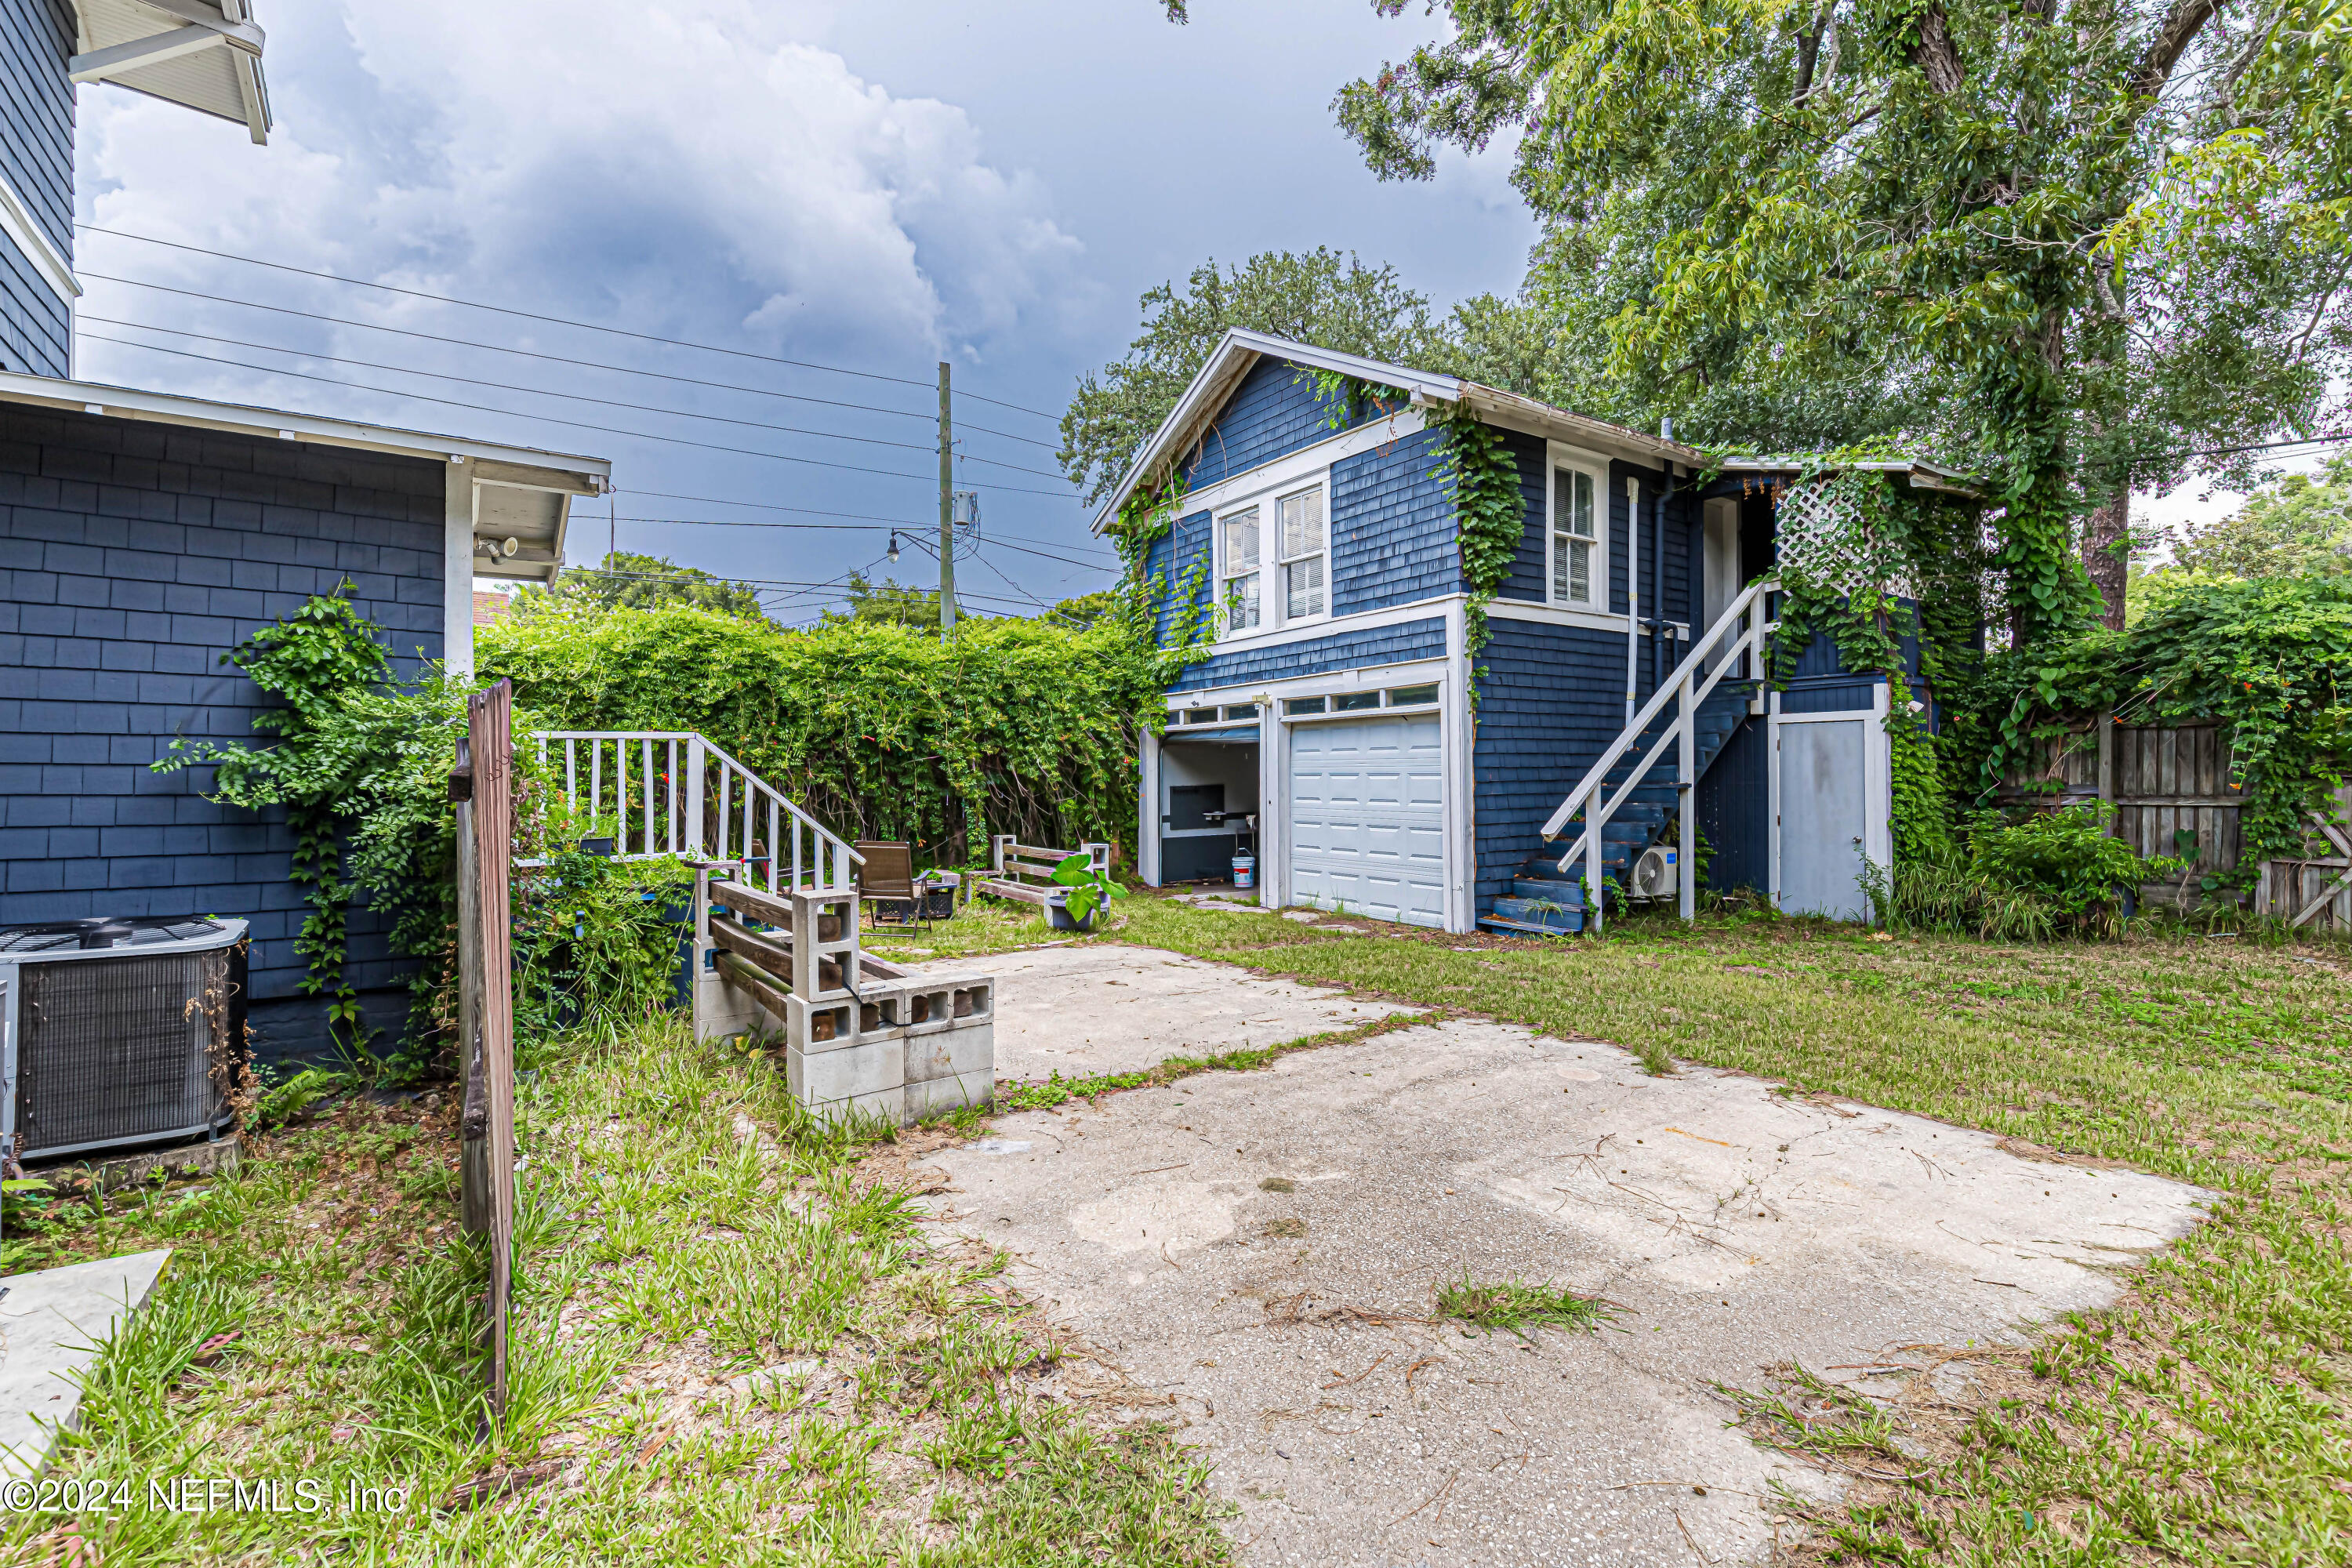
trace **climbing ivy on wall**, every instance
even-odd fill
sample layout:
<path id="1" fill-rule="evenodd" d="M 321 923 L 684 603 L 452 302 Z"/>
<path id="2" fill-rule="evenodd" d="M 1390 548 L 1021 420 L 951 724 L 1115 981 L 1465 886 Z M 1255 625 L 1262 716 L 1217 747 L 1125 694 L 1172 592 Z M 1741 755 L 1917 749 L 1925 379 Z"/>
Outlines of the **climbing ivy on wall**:
<path id="1" fill-rule="evenodd" d="M 1469 594 L 1465 616 L 1466 652 L 1474 661 L 1490 637 L 1486 609 L 1507 577 L 1525 532 L 1525 508 L 1517 465 L 1503 433 L 1480 422 L 1467 408 L 1458 405 L 1431 413 L 1429 424 L 1443 432 L 1440 465 L 1433 476 L 1446 485 L 1454 502 L 1463 572 Z M 1473 700 L 1485 668 L 1474 666 Z"/>
<path id="2" fill-rule="evenodd" d="M 252 748 L 181 737 L 152 767 L 161 773 L 209 763 L 215 770 L 208 799 L 256 811 L 280 807 L 295 837 L 290 874 L 310 910 L 293 944 L 308 969 L 300 991 L 328 997 L 330 1036 L 349 1058 L 364 1062 L 373 1057 L 358 994 L 346 974 L 347 911 L 354 892 L 364 891 L 394 920 L 394 950 L 425 939 L 440 902 L 434 890 L 446 878 L 446 845 L 375 819 L 421 792 L 432 813 L 446 817 L 439 804 L 453 744 L 431 722 L 461 705 L 462 696 L 432 680 L 409 689 L 394 686 L 377 628 L 344 597 L 347 583 L 334 595 L 313 595 L 283 621 L 263 627 L 220 658 L 284 705 L 257 714 L 252 726 L 276 743 Z"/>

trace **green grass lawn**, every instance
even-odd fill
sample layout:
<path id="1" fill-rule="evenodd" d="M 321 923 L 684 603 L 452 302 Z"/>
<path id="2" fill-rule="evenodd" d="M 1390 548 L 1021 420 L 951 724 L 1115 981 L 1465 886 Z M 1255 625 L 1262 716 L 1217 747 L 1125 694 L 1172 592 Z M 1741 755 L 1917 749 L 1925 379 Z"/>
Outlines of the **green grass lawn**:
<path id="1" fill-rule="evenodd" d="M 457 1230 L 452 1110 L 346 1100 L 318 1122 L 265 1139 L 239 1176 L 54 1214 L 46 1263 L 170 1245 L 177 1250 L 164 1285 L 100 1364 L 78 1436 L 54 1472 L 128 1500 L 121 1509 L 7 1516 L 5 1561 L 33 1563 L 645 1563 L 951 1565 L 1216 1563 L 1227 1552 L 1200 1469 L 1157 1427 L 1121 1420 L 1117 1389 L 1065 1388 L 1055 1337 L 998 1279 L 1002 1258 L 937 1254 L 912 1226 L 919 1149 L 951 1133 L 858 1139 L 808 1125 L 771 1067 L 692 1046 L 681 1026 L 661 1025 L 631 1037 L 541 1052 L 519 1093 L 521 1213 L 511 1406 L 495 1431 L 477 1432 L 481 1253 Z M 148 1481 L 178 1476 L 317 1482 L 328 1503 L 314 1512 L 170 1512 L 143 1507 Z M 402 1489 L 404 1505 L 384 1511 L 338 1507 L 350 1485 Z M 96 1544 L 102 1556 L 70 1558 L 73 1540 Z"/>
<path id="2" fill-rule="evenodd" d="M 478 1436 L 472 1405 L 478 1258 L 455 1226 L 452 1109 L 346 1100 L 312 1123 L 263 1140 L 240 1176 L 53 1212 L 54 1230 L 18 1268 L 169 1244 L 179 1250 L 166 1286 L 107 1361 L 59 1475 L 131 1483 L 180 1473 L 405 1486 L 402 1512 L 24 1515 L 6 1522 L 26 1562 L 64 1562 L 67 1530 L 104 1548 L 103 1562 L 751 1562 L 940 1564 L 1221 1562 L 1228 1552 L 1200 1470 L 1169 1434 L 1122 1420 L 1119 1396 L 1072 1397 L 1054 1338 L 997 1277 L 997 1258 L 939 1256 L 910 1226 L 921 1153 L 953 1130 L 860 1140 L 806 1126 L 769 1067 L 693 1047 L 671 1027 L 541 1051 L 520 1096 L 525 1207 L 514 1408 L 498 1431 Z M 1813 1384 L 1832 1370 L 1799 1368 L 1725 1406 L 1758 1439 L 1808 1454 L 1852 1479 L 1843 1507 L 1782 1506 L 1809 1525 L 1801 1555 L 1899 1563 L 2352 1563 L 2352 1120 L 2346 948 L 2169 935 L 2040 948 L 1899 940 L 1811 921 L 1625 920 L 1602 942 L 1452 937 L 1381 926 L 1353 936 L 1136 895 L 1101 941 L 1130 941 L 1632 1047 L 1659 1071 L 1692 1060 L 2002 1133 L 2036 1157 L 2114 1160 L 2211 1186 L 2225 1199 L 2197 1235 L 2131 1274 L 2116 1307 L 2066 1321 L 2028 1350 L 1971 1352 L 1969 1393 L 1877 1405 Z M 968 957 L 1055 938 L 1038 917 L 1002 907 L 875 945 L 897 957 Z M 1182 1067 L 1247 1070 L 1273 1050 Z"/>

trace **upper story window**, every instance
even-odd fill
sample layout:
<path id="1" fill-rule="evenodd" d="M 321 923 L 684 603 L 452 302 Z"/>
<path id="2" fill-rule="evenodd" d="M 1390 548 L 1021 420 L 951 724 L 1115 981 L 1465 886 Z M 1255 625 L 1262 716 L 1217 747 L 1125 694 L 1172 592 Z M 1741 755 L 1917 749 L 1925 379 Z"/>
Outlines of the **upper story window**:
<path id="1" fill-rule="evenodd" d="M 1606 566 L 1599 530 L 1599 498 L 1602 492 L 1599 475 L 1581 467 L 1555 465 L 1552 474 L 1549 539 L 1549 599 L 1556 605 L 1591 607 L 1596 604 Z"/>
<path id="2" fill-rule="evenodd" d="M 1225 611 L 1227 630 L 1239 631 L 1259 627 L 1262 618 L 1260 510 L 1253 506 L 1222 519 L 1223 554 L 1221 602 Z"/>
<path id="3" fill-rule="evenodd" d="M 1277 503 L 1280 521 L 1280 554 L 1284 576 L 1286 620 L 1297 620 L 1323 615 L 1327 605 L 1327 548 L 1323 489 L 1318 486 L 1281 498 Z"/>
<path id="4" fill-rule="evenodd" d="M 1329 606 L 1327 488 L 1319 478 L 1312 484 L 1255 500 L 1217 516 L 1214 531 L 1217 601 L 1223 621 L 1223 636 L 1244 635 L 1325 616 Z"/>

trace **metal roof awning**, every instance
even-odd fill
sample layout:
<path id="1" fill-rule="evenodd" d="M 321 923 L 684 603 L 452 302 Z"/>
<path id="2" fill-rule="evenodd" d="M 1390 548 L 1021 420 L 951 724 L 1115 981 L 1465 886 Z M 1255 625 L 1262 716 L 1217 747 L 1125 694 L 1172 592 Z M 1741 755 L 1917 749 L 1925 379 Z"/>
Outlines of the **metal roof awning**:
<path id="1" fill-rule="evenodd" d="M 70 79 L 77 83 L 109 82 L 246 125 L 253 142 L 265 143 L 271 122 L 261 62 L 265 34 L 252 20 L 249 0 L 75 0 L 79 46 L 69 63 Z"/>

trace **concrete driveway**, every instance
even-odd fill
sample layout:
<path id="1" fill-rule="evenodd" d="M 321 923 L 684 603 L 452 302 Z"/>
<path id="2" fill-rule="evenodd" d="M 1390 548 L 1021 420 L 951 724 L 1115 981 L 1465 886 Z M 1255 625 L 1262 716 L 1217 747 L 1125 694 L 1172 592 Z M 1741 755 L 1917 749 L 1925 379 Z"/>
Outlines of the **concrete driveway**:
<path id="1" fill-rule="evenodd" d="M 1820 1494 L 1824 1478 L 1748 1442 L 1715 1384 L 1759 1386 L 1765 1368 L 1790 1360 L 1844 1381 L 1904 1345 L 1981 1342 L 2031 1320 L 2112 1300 L 2109 1267 L 2141 1256 L 2189 1229 L 2206 1194 L 2146 1175 L 2029 1162 L 1999 1150 L 1991 1137 L 1893 1113 L 1788 1100 L 1757 1079 L 1697 1068 L 1655 1079 L 1615 1047 L 1541 1038 L 1516 1026 L 1457 1020 L 1290 1056 L 1260 1073 L 1211 1073 L 1055 1112 L 998 1117 L 992 1137 L 929 1157 L 950 1175 L 936 1229 L 1009 1251 L 1017 1281 L 1107 1363 L 1143 1387 L 1214 1462 L 1214 1485 L 1242 1506 L 1234 1535 L 1250 1564 L 1667 1563 L 1760 1560 L 1771 1535 L 1761 1500 L 1772 1481 Z M 1604 1331 L 1486 1337 L 1431 1318 L 1438 1287 L 1458 1279 L 1564 1283 L 1623 1309 Z M 1121 976 L 1119 949 L 1082 948 L 1054 971 L 1071 1000 L 1059 1024 L 1128 1062 L 1120 1001 L 1087 1006 L 1088 966 Z M 1264 981 L 1202 964 L 1187 980 L 1245 1015 Z M 1022 984 L 1002 966 L 1001 1007 L 1014 1005 Z"/>
<path id="2" fill-rule="evenodd" d="M 1138 1070 L 1174 1057 L 1278 1044 L 1415 1009 L 1353 999 L 1343 990 L 1255 976 L 1243 970 L 1146 946 L 1075 945 L 1029 950 L 940 966 L 991 972 L 999 979 L 994 1038 L 998 1078 L 1044 1079 L 1057 1071 L 1064 1078 Z"/>

